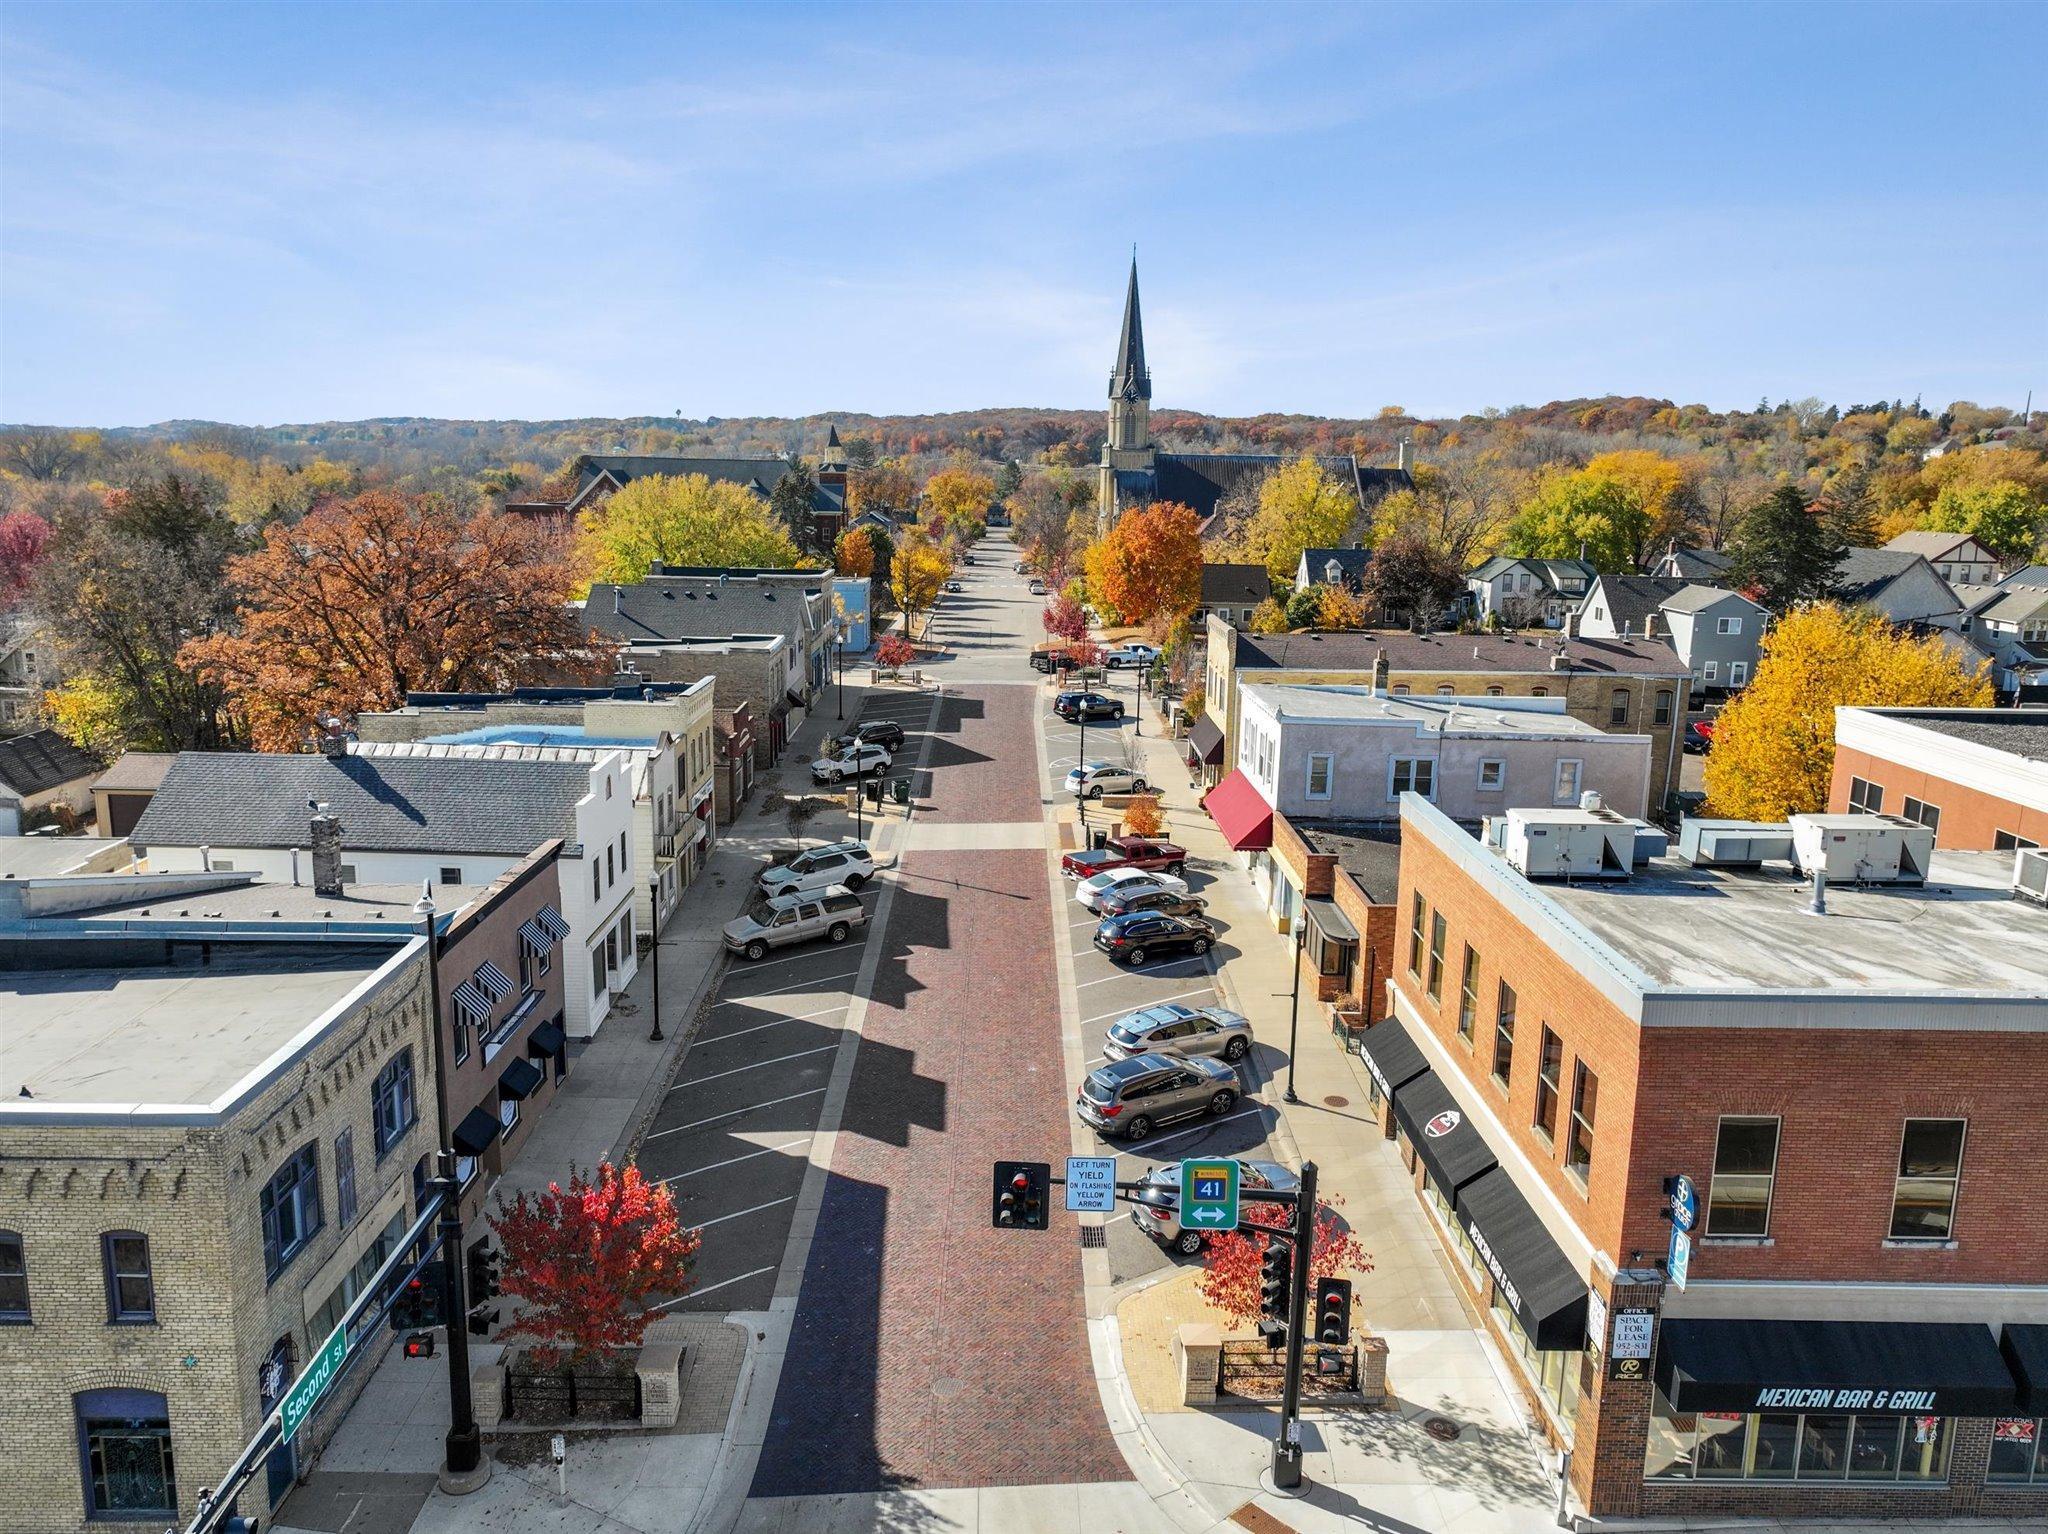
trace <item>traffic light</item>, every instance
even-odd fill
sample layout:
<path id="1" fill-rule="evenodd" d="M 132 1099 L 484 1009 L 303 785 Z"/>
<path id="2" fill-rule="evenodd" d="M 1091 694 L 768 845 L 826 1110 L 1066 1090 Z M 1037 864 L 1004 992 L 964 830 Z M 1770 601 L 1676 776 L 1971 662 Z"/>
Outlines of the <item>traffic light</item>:
<path id="1" fill-rule="evenodd" d="M 467 1256 L 468 1329 L 472 1335 L 487 1337 L 500 1318 L 499 1308 L 493 1303 L 501 1291 L 502 1252 L 485 1241 L 479 1241 L 469 1249 Z"/>
<path id="2" fill-rule="evenodd" d="M 432 1358 L 435 1352 L 435 1339 L 430 1331 L 415 1331 L 406 1335 L 403 1344 L 403 1355 L 409 1359 L 419 1359 Z"/>
<path id="3" fill-rule="evenodd" d="M 1292 1248 L 1286 1240 L 1269 1236 L 1261 1261 L 1261 1317 L 1285 1325 L 1289 1318 L 1292 1271 Z"/>
<path id="4" fill-rule="evenodd" d="M 1331 1277 L 1317 1279 L 1314 1309 L 1314 1339 L 1325 1344 L 1344 1345 L 1350 1340 L 1351 1284 L 1348 1280 Z"/>
<path id="5" fill-rule="evenodd" d="M 995 1228 L 1019 1228 L 1043 1230 L 1049 1227 L 1050 1164 L 1042 1162 L 1003 1161 L 995 1163 L 993 1192 L 992 1223 Z"/>
<path id="6" fill-rule="evenodd" d="M 438 1259 L 424 1265 L 406 1284 L 394 1298 L 390 1312 L 391 1326 L 394 1331 L 410 1331 L 442 1324 L 443 1282 L 442 1261 Z"/>

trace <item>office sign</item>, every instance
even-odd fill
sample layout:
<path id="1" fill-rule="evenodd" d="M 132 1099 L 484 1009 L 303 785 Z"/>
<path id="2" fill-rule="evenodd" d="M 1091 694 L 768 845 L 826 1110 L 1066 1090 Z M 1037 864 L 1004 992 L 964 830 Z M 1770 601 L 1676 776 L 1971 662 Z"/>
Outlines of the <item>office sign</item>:
<path id="1" fill-rule="evenodd" d="M 283 1440 L 290 1441 L 337 1376 L 349 1350 L 345 1326 L 337 1325 L 307 1367 L 293 1383 L 278 1404 Z"/>
<path id="2" fill-rule="evenodd" d="M 1611 1381 L 1638 1382 L 1648 1378 L 1655 1331 L 1655 1312 L 1649 1308 L 1623 1307 L 1613 1311 L 1608 1377 Z"/>
<path id="3" fill-rule="evenodd" d="M 1216 1231 L 1235 1230 L 1240 1223 L 1239 1166 L 1234 1159 L 1182 1160 L 1182 1192 L 1180 1218 L 1183 1227 Z"/>
<path id="4" fill-rule="evenodd" d="M 1070 1212 L 1108 1212 L 1113 1210 L 1115 1199 L 1115 1159 L 1108 1157 L 1069 1157 L 1066 1164 L 1065 1207 Z"/>

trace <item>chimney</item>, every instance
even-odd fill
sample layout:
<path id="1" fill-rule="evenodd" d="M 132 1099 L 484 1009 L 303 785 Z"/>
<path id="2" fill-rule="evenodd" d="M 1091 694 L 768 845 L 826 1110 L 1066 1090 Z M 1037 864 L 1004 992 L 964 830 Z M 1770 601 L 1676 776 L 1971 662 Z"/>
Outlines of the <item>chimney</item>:
<path id="1" fill-rule="evenodd" d="M 613 611 L 614 615 L 618 615 L 621 610 L 621 594 L 619 588 L 614 584 L 613 591 Z"/>
<path id="2" fill-rule="evenodd" d="M 349 733 L 339 717 L 328 713 L 317 718 L 314 734 L 315 744 L 322 755 L 331 758 L 339 758 L 347 755 Z"/>
<path id="3" fill-rule="evenodd" d="M 1654 638 L 1658 636 L 1659 620 L 1660 615 L 1656 612 L 1652 612 L 1645 615 L 1643 633 L 1645 638 Z"/>
<path id="4" fill-rule="evenodd" d="M 318 802 L 310 822 L 310 848 L 315 895 L 324 898 L 339 898 L 344 893 L 341 869 L 341 824 L 326 802 Z"/>
<path id="5" fill-rule="evenodd" d="M 1376 697 L 1386 697 L 1389 691 L 1390 666 L 1383 649 L 1376 651 L 1372 672 L 1372 695 Z"/>
<path id="6" fill-rule="evenodd" d="M 1411 457 L 1411 443 L 1409 439 L 1403 437 L 1397 445 L 1397 469 L 1404 472 L 1408 471 L 1412 468 Z"/>

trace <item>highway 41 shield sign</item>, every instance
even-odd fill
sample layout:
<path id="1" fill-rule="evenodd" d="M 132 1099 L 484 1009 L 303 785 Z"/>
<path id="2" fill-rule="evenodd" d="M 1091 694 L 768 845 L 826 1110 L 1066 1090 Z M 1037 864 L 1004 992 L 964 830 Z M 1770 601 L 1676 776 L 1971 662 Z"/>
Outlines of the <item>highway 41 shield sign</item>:
<path id="1" fill-rule="evenodd" d="M 1184 1228 L 1207 1231 L 1227 1231 L 1236 1229 L 1239 1223 L 1239 1165 L 1232 1159 L 1182 1160 L 1182 1192 L 1180 1222 Z"/>

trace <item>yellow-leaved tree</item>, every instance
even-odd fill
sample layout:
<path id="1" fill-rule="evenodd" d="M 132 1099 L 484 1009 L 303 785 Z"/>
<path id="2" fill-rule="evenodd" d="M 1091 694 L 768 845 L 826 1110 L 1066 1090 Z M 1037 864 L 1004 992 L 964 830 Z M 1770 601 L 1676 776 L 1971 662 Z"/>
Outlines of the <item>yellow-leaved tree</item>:
<path id="1" fill-rule="evenodd" d="M 1255 608 L 1250 624 L 1251 632 L 1263 635 L 1284 633 L 1288 631 L 1288 626 L 1285 608 L 1277 599 L 1269 596 Z"/>
<path id="2" fill-rule="evenodd" d="M 892 592 L 905 617 L 905 632 L 912 632 L 917 616 L 932 607 L 953 568 L 952 560 L 945 550 L 920 528 L 909 531 L 895 550 L 890 570 Z"/>
<path id="3" fill-rule="evenodd" d="M 1778 621 L 1762 640 L 1762 658 L 1749 685 L 1719 714 L 1704 772 L 1709 814 L 1772 822 L 1826 808 L 1835 752 L 1835 709 L 1838 705 L 1988 707 L 1993 701 L 1993 688 L 1987 678 L 1965 667 L 1938 638 L 1913 639 L 1872 613 L 1848 612 L 1831 602 L 1798 607 Z"/>
<path id="4" fill-rule="evenodd" d="M 1316 627 L 1323 630 L 1338 631 L 1362 629 L 1365 625 L 1365 613 L 1362 603 L 1342 586 L 1328 585 L 1320 589 L 1316 619 Z"/>
<path id="5" fill-rule="evenodd" d="M 1293 580 L 1303 549 L 1340 547 L 1360 509 L 1354 489 L 1338 480 L 1315 458 L 1306 454 L 1277 468 L 1260 487 L 1259 508 L 1246 531 L 1250 554 L 1265 565 L 1273 579 Z"/>
<path id="6" fill-rule="evenodd" d="M 989 507 L 995 497 L 995 484 L 991 477 L 960 467 L 951 467 L 934 474 L 923 487 L 923 498 L 929 514 L 927 522 L 971 530 L 983 524 Z"/>
<path id="7" fill-rule="evenodd" d="M 746 487 L 695 475 L 636 478 L 614 494 L 584 521 L 578 533 L 585 573 L 591 582 L 632 583 L 645 579 L 653 563 L 748 568 L 792 568 L 799 563 L 799 551 L 764 501 Z"/>

